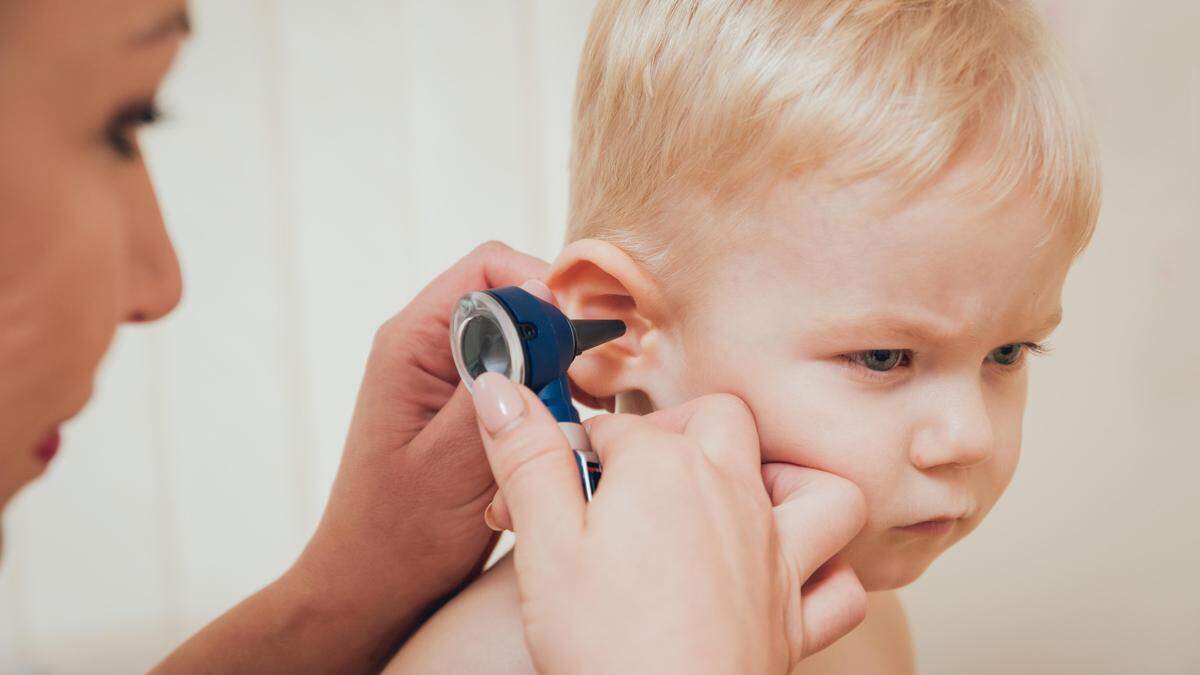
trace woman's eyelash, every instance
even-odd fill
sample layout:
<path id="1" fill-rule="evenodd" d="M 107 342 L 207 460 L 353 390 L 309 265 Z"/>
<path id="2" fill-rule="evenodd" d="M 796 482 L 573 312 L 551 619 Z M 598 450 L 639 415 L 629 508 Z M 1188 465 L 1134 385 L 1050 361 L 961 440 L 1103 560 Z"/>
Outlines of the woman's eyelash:
<path id="1" fill-rule="evenodd" d="M 116 114 L 110 122 L 106 131 L 107 141 L 120 156 L 127 159 L 136 158 L 139 154 L 136 133 L 140 128 L 151 125 L 161 120 L 163 116 L 162 112 L 157 103 L 153 101 L 145 101 L 128 106 Z"/>

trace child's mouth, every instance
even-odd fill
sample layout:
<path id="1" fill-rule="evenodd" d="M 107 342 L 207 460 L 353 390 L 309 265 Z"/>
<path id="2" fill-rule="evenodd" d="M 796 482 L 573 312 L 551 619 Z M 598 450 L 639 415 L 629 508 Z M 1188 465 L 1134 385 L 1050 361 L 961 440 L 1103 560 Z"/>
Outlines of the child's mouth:
<path id="1" fill-rule="evenodd" d="M 943 535 L 951 531 L 959 519 L 957 518 L 943 518 L 923 521 L 909 525 L 895 528 L 901 531 L 917 535 L 932 536 Z"/>

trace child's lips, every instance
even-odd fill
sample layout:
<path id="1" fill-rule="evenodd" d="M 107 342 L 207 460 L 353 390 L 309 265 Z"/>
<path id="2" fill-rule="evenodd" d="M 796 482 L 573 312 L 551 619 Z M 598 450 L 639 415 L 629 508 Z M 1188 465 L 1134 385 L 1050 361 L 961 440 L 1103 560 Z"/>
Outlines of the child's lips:
<path id="1" fill-rule="evenodd" d="M 931 518 L 896 527 L 895 530 L 912 534 L 929 534 L 933 536 L 946 533 L 953 529 L 960 521 L 965 520 L 968 512 L 960 512 L 951 514 L 936 515 Z"/>
<path id="2" fill-rule="evenodd" d="M 927 520 L 895 528 L 895 529 L 911 534 L 933 536 L 945 534 L 952 530 L 961 519 L 960 517 L 941 517 Z"/>

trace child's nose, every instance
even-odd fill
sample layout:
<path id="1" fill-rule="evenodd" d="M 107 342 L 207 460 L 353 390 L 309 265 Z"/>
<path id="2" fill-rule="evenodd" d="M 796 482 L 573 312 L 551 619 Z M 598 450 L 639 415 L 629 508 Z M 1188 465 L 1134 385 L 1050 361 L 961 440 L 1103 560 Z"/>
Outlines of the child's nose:
<path id="1" fill-rule="evenodd" d="M 936 409 L 928 418 L 929 422 L 915 435 L 910 448 L 910 462 L 919 469 L 926 470 L 945 465 L 968 467 L 987 461 L 992 455 L 995 444 L 994 429 L 983 394 L 978 386 L 962 386 L 947 391 L 941 396 L 930 397 L 929 402 Z"/>

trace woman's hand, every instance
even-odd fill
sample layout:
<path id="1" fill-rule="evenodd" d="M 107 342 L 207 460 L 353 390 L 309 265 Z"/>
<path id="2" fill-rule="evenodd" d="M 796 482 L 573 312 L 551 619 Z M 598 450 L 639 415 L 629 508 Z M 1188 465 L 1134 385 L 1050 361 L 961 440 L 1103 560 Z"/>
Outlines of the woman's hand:
<path id="1" fill-rule="evenodd" d="M 500 492 L 492 516 L 502 526 L 512 526 L 519 539 L 514 553 L 527 645 L 536 666 L 544 672 L 749 673 L 781 672 L 847 633 L 863 619 L 866 594 L 847 565 L 826 562 L 857 534 L 866 515 L 862 496 L 851 483 L 822 472 L 778 465 L 762 469 L 754 420 L 745 405 L 733 396 L 711 396 L 643 417 L 618 415 L 595 418 L 588 425 L 593 447 L 602 459 L 605 473 L 595 499 L 586 508 L 568 446 L 552 417 L 531 392 L 492 374 L 477 379 L 475 397 L 484 443 Z"/>
<path id="2" fill-rule="evenodd" d="M 481 246 L 435 280 L 378 331 L 370 354 L 339 470 L 320 526 L 296 564 L 277 581 L 230 611 L 187 642 L 160 667 L 167 672 L 360 672 L 378 668 L 396 647 L 440 601 L 478 573 L 496 537 L 480 516 L 496 491 L 476 427 L 470 395 L 459 381 L 449 346 L 449 317 L 457 298 L 470 291 L 522 283 L 543 276 L 547 264 L 494 242 Z M 544 296 L 550 292 L 537 282 L 526 289 Z"/>

